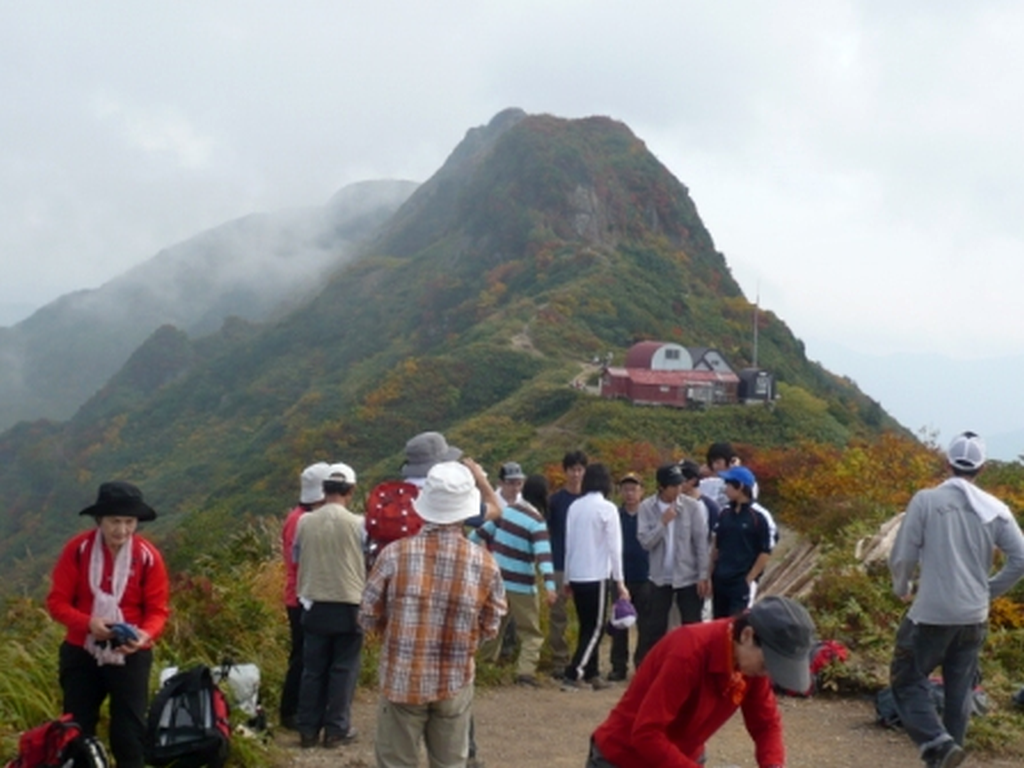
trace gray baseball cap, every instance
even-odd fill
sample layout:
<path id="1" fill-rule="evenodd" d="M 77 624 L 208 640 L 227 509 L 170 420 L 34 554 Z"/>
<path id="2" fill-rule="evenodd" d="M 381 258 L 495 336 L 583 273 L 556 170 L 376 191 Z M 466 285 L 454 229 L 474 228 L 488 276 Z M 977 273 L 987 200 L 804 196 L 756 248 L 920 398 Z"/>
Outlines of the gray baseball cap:
<path id="1" fill-rule="evenodd" d="M 768 596 L 761 599 L 749 611 L 749 622 L 755 631 L 763 652 L 768 673 L 774 683 L 784 689 L 803 694 L 811 688 L 810 657 L 814 643 L 815 628 L 809 613 L 800 603 L 787 597 Z"/>

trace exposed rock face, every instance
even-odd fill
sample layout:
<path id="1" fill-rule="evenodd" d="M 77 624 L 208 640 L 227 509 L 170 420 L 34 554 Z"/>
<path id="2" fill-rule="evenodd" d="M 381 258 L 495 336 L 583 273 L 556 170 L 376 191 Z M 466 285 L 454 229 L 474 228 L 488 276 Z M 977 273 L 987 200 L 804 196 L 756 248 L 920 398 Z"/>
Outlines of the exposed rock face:
<path id="1" fill-rule="evenodd" d="M 596 191 L 592 186 L 577 185 L 570 196 L 569 203 L 571 207 L 571 226 L 577 237 L 597 245 L 613 245 L 612 238 L 608 238 L 604 235 L 609 230 L 606 212 Z"/>

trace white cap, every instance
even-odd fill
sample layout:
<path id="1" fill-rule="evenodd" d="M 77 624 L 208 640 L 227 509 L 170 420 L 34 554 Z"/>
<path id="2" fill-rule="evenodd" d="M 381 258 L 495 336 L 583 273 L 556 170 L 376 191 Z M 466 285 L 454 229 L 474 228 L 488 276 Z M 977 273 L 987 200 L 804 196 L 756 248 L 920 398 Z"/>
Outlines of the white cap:
<path id="1" fill-rule="evenodd" d="M 329 465 L 324 462 L 319 462 L 304 469 L 300 477 L 300 504 L 313 504 L 324 500 L 324 494 L 322 484 L 329 471 Z"/>
<path id="2" fill-rule="evenodd" d="M 982 438 L 974 432 L 966 431 L 955 436 L 951 442 L 947 451 L 947 457 L 950 465 L 957 469 L 968 471 L 977 471 L 983 466 L 986 460 L 986 447 Z"/>
<path id="3" fill-rule="evenodd" d="M 349 465 L 342 463 L 335 463 L 328 467 L 327 475 L 323 479 L 324 481 L 343 482 L 352 485 L 356 485 L 356 473 Z"/>

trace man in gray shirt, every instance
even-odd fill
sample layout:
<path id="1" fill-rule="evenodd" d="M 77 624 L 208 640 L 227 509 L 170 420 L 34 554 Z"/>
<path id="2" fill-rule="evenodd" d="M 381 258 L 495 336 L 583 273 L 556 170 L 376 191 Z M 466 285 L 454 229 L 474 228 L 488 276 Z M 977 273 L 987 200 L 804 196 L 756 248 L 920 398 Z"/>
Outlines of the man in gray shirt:
<path id="1" fill-rule="evenodd" d="M 635 663 L 638 668 L 645 654 L 667 633 L 671 607 L 674 601 L 678 608 L 682 624 L 701 622 L 704 599 L 710 595 L 710 550 L 706 508 L 699 502 L 680 493 L 685 479 L 679 464 L 668 464 L 658 468 L 656 474 L 658 492 L 642 501 L 637 511 L 637 540 L 649 552 L 650 608 L 648 614 L 638 618 L 643 624 L 639 633 L 641 643 L 637 650 Z"/>
<path id="2" fill-rule="evenodd" d="M 984 441 L 975 433 L 965 432 L 954 437 L 946 453 L 952 477 L 936 487 L 917 492 L 909 504 L 889 559 L 895 594 L 911 605 L 899 628 L 891 670 L 891 686 L 902 723 L 921 751 L 921 757 L 929 768 L 953 768 L 961 764 L 966 755 L 962 748 L 970 713 L 972 688 L 978 675 L 978 656 L 985 639 L 990 600 L 1008 591 L 1024 574 L 1024 535 L 1007 505 L 976 486 L 974 481 L 986 460 Z M 928 677 L 937 666 L 942 666 L 945 702 L 941 719 L 930 697 Z M 990 576 L 996 547 L 1007 556 L 1001 571 Z M 911 578 L 919 570 L 916 594 Z"/>

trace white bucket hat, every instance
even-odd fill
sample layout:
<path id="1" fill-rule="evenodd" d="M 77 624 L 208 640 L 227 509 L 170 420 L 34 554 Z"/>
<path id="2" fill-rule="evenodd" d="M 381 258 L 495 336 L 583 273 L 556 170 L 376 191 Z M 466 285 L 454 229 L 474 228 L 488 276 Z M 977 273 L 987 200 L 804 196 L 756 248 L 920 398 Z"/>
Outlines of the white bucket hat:
<path id="1" fill-rule="evenodd" d="M 413 503 L 416 512 L 427 522 L 444 525 L 461 522 L 480 513 L 481 497 L 472 474 L 467 467 L 460 463 L 452 461 L 437 463 L 429 470 L 424 485 Z"/>

